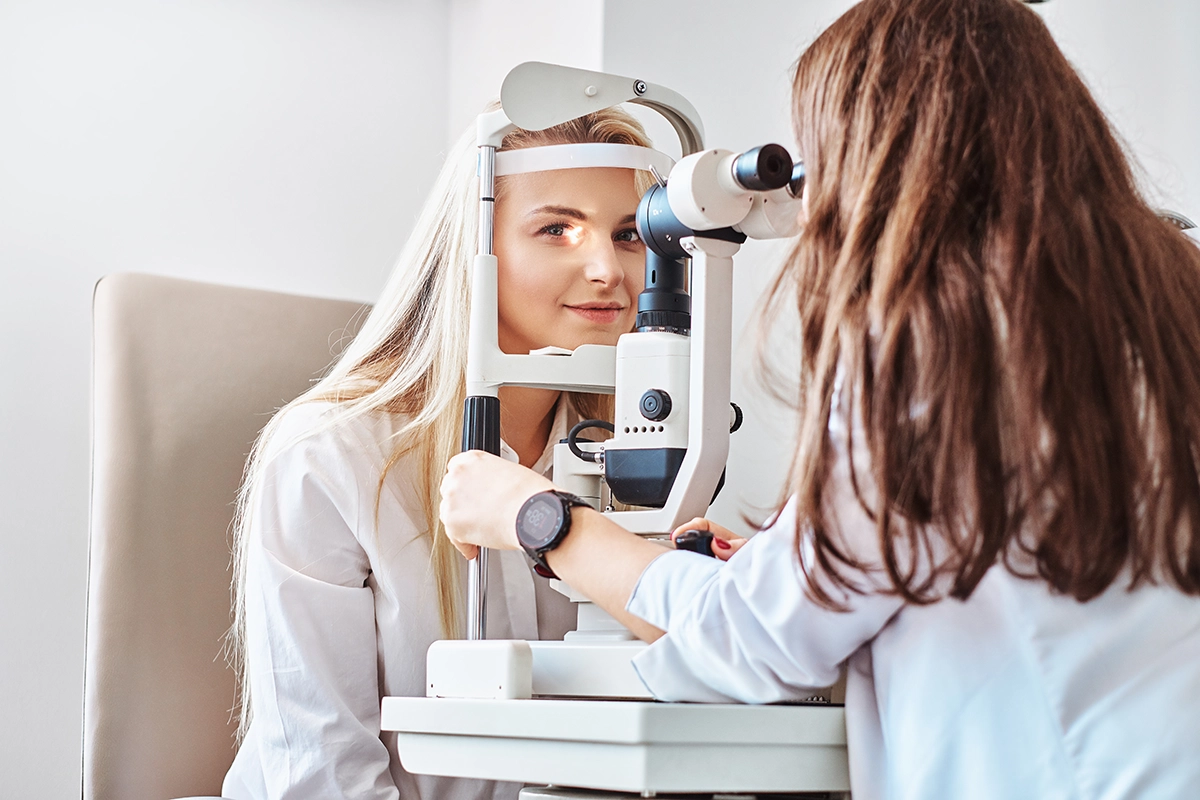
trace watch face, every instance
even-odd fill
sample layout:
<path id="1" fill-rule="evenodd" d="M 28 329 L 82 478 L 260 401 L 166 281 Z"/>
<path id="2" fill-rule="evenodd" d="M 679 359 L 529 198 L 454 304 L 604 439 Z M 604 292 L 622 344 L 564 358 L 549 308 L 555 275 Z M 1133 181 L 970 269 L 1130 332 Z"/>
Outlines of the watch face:
<path id="1" fill-rule="evenodd" d="M 540 494 L 535 496 L 524 509 L 521 517 L 520 536 L 523 545 L 534 550 L 539 550 L 550 544 L 562 526 L 564 515 L 563 505 L 555 495 Z"/>

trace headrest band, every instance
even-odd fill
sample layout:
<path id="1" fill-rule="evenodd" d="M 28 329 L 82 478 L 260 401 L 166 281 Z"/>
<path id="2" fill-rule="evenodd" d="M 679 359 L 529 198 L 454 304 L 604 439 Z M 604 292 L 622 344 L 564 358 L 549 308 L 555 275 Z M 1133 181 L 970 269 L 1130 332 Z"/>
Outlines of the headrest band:
<path id="1" fill-rule="evenodd" d="M 495 173 L 497 177 L 524 173 L 577 168 L 623 168 L 648 171 L 652 167 L 663 176 L 668 175 L 674 163 L 673 159 L 660 151 L 635 145 L 604 143 L 579 143 L 573 144 L 540 146 L 497 152 L 495 156 Z"/>

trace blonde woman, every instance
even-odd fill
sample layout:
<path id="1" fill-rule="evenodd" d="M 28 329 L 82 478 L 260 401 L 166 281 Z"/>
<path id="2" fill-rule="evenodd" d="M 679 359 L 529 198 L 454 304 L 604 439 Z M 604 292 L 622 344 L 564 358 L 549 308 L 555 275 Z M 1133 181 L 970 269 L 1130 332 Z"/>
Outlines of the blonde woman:
<path id="1" fill-rule="evenodd" d="M 462 636 L 465 568 L 437 522 L 439 480 L 459 446 L 464 395 L 470 269 L 478 235 L 478 190 L 473 128 L 451 153 L 400 261 L 364 327 L 326 378 L 278 413 L 264 429 L 249 461 L 236 526 L 236 619 L 233 642 L 242 678 L 241 747 L 223 785 L 223 795 L 238 800 L 265 798 L 515 798 L 517 785 L 409 775 L 398 761 L 394 735 L 380 732 L 380 697 L 387 695 L 423 695 L 425 652 L 434 639 Z M 499 343 L 504 352 L 521 353 L 549 345 L 572 348 L 584 343 L 612 344 L 633 326 L 645 259 L 632 216 L 648 177 L 634 169 L 584 167 L 497 178 L 494 250 L 498 259 Z M 551 390 L 501 389 L 503 456 L 543 474 L 550 468 L 551 448 L 578 416 L 609 416 L 597 396 L 565 397 Z M 558 639 L 575 624 L 570 604 L 532 576 L 523 556 L 504 552 L 490 565 L 489 632 L 494 637 Z M 620 110 L 607 110 L 537 133 L 518 130 L 505 137 L 501 150 L 574 143 L 649 145 L 640 124 Z"/>

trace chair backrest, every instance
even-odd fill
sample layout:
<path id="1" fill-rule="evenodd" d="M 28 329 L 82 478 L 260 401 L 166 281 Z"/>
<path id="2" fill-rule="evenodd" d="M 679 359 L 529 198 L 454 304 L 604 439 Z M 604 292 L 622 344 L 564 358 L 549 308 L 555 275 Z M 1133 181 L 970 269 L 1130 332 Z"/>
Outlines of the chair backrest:
<path id="1" fill-rule="evenodd" d="M 245 459 L 256 436 L 274 410 L 303 392 L 326 368 L 364 315 L 362 304 L 221 286 L 146 275 L 116 274 L 100 280 L 94 298 L 92 465 L 83 754 L 84 800 L 157 800 L 184 795 L 217 794 L 234 755 L 235 678 L 222 659 L 223 637 L 231 623 L 231 520 Z"/>

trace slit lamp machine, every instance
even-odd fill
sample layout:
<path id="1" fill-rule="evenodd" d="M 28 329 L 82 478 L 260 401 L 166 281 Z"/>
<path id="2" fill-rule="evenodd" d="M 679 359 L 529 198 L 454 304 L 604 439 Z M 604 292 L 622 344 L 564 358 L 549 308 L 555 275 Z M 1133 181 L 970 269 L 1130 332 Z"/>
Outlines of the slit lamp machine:
<path id="1" fill-rule="evenodd" d="M 742 418 L 730 401 L 733 257 L 747 238 L 781 238 L 795 235 L 804 172 L 780 145 L 768 144 L 740 154 L 704 147 L 701 120 L 691 103 L 671 90 L 637 79 L 533 62 L 512 69 L 502 85 L 501 108 L 478 118 L 479 250 L 472 267 L 470 326 L 463 447 L 500 454 L 500 387 L 518 386 L 615 395 L 614 421 L 584 420 L 554 449 L 553 482 L 584 499 L 627 530 L 659 538 L 707 510 L 723 482 L 730 435 Z M 839 793 L 849 790 L 843 709 L 816 693 L 810 704 L 767 706 L 659 703 L 650 696 L 630 661 L 645 645 L 607 614 L 557 580 L 553 586 L 578 605 L 578 626 L 561 641 L 502 641 L 486 639 L 487 551 L 468 566 L 468 640 L 435 642 L 427 656 L 427 698 L 384 697 L 381 728 L 396 732 L 401 762 L 412 773 L 523 782 L 522 800 L 672 796 L 707 798 L 729 796 L 786 797 L 801 793 Z M 524 355 L 504 354 L 497 344 L 497 260 L 492 249 L 495 178 L 525 172 L 586 167 L 616 167 L 651 171 L 657 180 L 638 204 L 637 229 L 646 247 L 646 278 L 634 331 L 621 336 L 616 346 L 583 345 L 570 352 L 551 347 Z M 653 149 L 617 144 L 567 144 L 497 152 L 504 136 L 517 127 L 537 131 L 622 103 L 640 104 L 665 116 L 682 142 L 679 163 Z M 580 436 L 589 427 L 611 428 L 612 438 L 597 443 Z"/>

